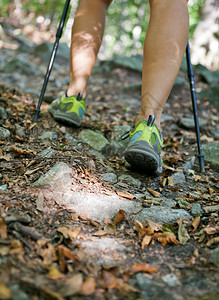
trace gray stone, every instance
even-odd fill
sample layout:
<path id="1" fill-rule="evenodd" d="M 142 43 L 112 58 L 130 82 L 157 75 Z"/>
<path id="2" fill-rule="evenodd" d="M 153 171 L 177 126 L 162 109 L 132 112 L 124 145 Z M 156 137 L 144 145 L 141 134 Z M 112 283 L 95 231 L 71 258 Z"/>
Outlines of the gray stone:
<path id="1" fill-rule="evenodd" d="M 193 129 L 195 128 L 195 124 L 193 116 L 184 116 L 182 117 L 181 117 L 179 121 L 179 125 L 187 129 Z M 204 119 L 199 118 L 199 127 L 202 128 L 207 125 L 207 121 L 203 120 Z"/>
<path id="2" fill-rule="evenodd" d="M 4 120 L 7 119 L 7 113 L 5 109 L 3 108 L 5 107 L 0 106 L 0 120 Z"/>
<path id="3" fill-rule="evenodd" d="M 215 85 L 217 86 L 212 86 L 208 88 L 202 90 L 198 95 L 201 100 L 205 98 L 207 98 L 209 102 L 213 105 L 219 110 L 219 85 Z"/>
<path id="4" fill-rule="evenodd" d="M 219 269 L 219 247 L 218 247 L 212 250 L 211 251 L 210 262 L 214 263 Z"/>
<path id="5" fill-rule="evenodd" d="M 211 132 L 211 133 L 214 137 L 215 138 L 219 139 L 219 126 L 217 127 L 209 132 Z"/>
<path id="6" fill-rule="evenodd" d="M 8 184 L 3 184 L 5 185 L 0 185 L 0 192 L 3 192 L 7 190 L 8 186 Z"/>
<path id="7" fill-rule="evenodd" d="M 7 129 L 3 127 L 0 127 L 0 139 L 2 140 L 6 139 L 10 137 L 10 131 Z"/>
<path id="8" fill-rule="evenodd" d="M 102 150 L 102 152 L 106 157 L 119 156 L 123 153 L 123 148 L 125 147 L 120 147 L 122 146 L 118 143 L 114 141 L 111 141 L 110 143 L 105 146 Z"/>
<path id="9" fill-rule="evenodd" d="M 132 186 L 136 186 L 136 187 L 140 188 L 141 184 L 141 181 L 132 177 L 131 175 L 126 175 L 124 174 L 118 177 L 118 181 L 125 183 Z"/>
<path id="10" fill-rule="evenodd" d="M 40 67 L 37 65 L 32 63 L 29 59 L 27 55 L 21 54 L 11 59 L 4 65 L 3 70 L 3 71 L 8 73 L 15 72 L 23 73 L 26 75 L 30 75 L 34 76 L 35 75 L 39 75 L 42 73 Z"/>
<path id="11" fill-rule="evenodd" d="M 57 139 L 58 137 L 57 133 L 50 131 L 46 131 L 40 136 L 38 137 L 43 140 L 43 139 L 47 139 L 52 140 L 53 139 Z"/>
<path id="12" fill-rule="evenodd" d="M 24 292 L 18 284 L 12 284 L 14 285 L 10 285 L 9 287 L 11 291 L 12 299 L 13 300 L 28 300 L 30 299 L 28 295 Z"/>
<path id="13" fill-rule="evenodd" d="M 56 188 L 60 190 L 61 190 L 71 185 L 71 176 L 72 170 L 67 164 L 62 162 L 58 162 L 47 172 L 44 174 L 35 182 L 33 184 L 34 187 L 46 187 L 53 186 L 54 190 Z"/>
<path id="14" fill-rule="evenodd" d="M 177 286 L 177 281 L 178 279 L 175 274 L 168 274 L 164 276 L 163 275 L 162 279 L 164 282 L 168 284 L 168 286 L 173 287 Z"/>
<path id="15" fill-rule="evenodd" d="M 43 42 L 35 47 L 33 53 L 35 56 L 39 56 L 44 62 L 48 62 L 49 59 L 53 48 L 53 43 L 45 42 Z M 56 58 L 56 62 L 62 64 L 67 64 L 69 61 L 69 48 L 66 43 L 59 43 L 58 52 L 57 50 Z"/>
<path id="16" fill-rule="evenodd" d="M 170 115 L 162 114 L 161 118 L 161 122 L 170 121 L 174 121 L 174 117 Z"/>
<path id="17" fill-rule="evenodd" d="M 192 216 L 196 217 L 201 216 L 202 212 L 202 209 L 200 203 L 194 203 L 191 208 L 190 213 L 191 211 Z"/>
<path id="18" fill-rule="evenodd" d="M 143 56 L 141 55 L 136 55 L 128 57 L 129 56 L 122 56 L 116 55 L 113 60 L 114 62 L 117 66 L 133 70 L 140 72 L 142 72 L 142 66 Z"/>
<path id="19" fill-rule="evenodd" d="M 190 170 L 192 170 L 194 166 L 195 162 L 195 156 L 193 156 L 193 157 L 187 160 L 184 165 L 183 169 L 184 173 L 189 174 L 190 172 Z"/>
<path id="20" fill-rule="evenodd" d="M 208 70 L 206 67 L 200 64 L 199 64 L 195 66 L 195 70 L 198 71 L 200 75 L 204 78 L 206 82 L 211 83 L 218 83 L 219 81 L 219 70 L 213 71 Z"/>
<path id="21" fill-rule="evenodd" d="M 64 134 L 65 138 L 71 143 L 73 144 L 77 144 L 78 142 L 78 141 L 75 137 L 68 133 Z"/>
<path id="22" fill-rule="evenodd" d="M 101 174 L 101 179 L 108 182 L 112 183 L 116 183 L 117 181 L 117 175 L 113 173 L 103 173 L 105 174 Z"/>
<path id="23" fill-rule="evenodd" d="M 16 136 L 17 134 L 19 137 L 24 138 L 26 135 L 24 131 L 24 128 L 18 124 L 16 122 L 15 127 Z"/>
<path id="24" fill-rule="evenodd" d="M 57 191 L 56 193 L 53 193 L 53 197 L 58 204 L 63 205 L 68 209 L 70 209 L 80 214 L 86 213 L 89 218 L 102 222 L 105 217 L 113 218 L 117 212 L 121 209 L 125 210 L 129 214 L 136 213 L 136 209 L 137 211 L 141 210 L 142 206 L 140 203 L 137 203 L 120 197 L 116 194 L 111 196 L 96 193 L 80 192 L 75 192 L 68 190 L 70 191 L 64 192 Z"/>
<path id="25" fill-rule="evenodd" d="M 186 182 L 186 180 L 185 176 L 183 172 L 177 172 L 172 175 L 174 185 L 178 185 L 182 184 Z"/>
<path id="26" fill-rule="evenodd" d="M 46 149 L 42 151 L 39 156 L 45 158 L 49 158 L 53 156 L 56 152 L 54 149 Z"/>
<path id="27" fill-rule="evenodd" d="M 108 141 L 101 133 L 93 131 L 89 129 L 85 129 L 80 132 L 78 136 L 80 140 L 86 143 L 94 149 L 98 151 L 100 151 L 109 143 Z"/>
<path id="28" fill-rule="evenodd" d="M 211 143 L 202 145 L 202 149 L 204 154 L 204 160 L 209 163 L 210 163 L 211 167 L 216 171 L 219 172 L 219 144 L 218 142 L 216 143 Z"/>
<path id="29" fill-rule="evenodd" d="M 183 209 L 174 209 L 166 207 L 154 206 L 152 206 L 148 208 L 144 208 L 142 211 L 135 215 L 135 220 L 142 221 L 149 220 L 162 224 L 172 224 L 174 223 L 181 218 L 186 218 L 190 219 L 191 217 L 190 213 Z"/>

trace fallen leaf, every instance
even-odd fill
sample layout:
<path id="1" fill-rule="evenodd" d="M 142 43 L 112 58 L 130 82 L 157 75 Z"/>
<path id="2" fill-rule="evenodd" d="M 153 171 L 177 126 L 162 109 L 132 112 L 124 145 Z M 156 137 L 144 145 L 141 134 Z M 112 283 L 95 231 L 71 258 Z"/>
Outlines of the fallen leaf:
<path id="1" fill-rule="evenodd" d="M 193 218 L 192 224 L 191 224 L 193 228 L 192 232 L 195 232 L 197 229 L 200 223 L 200 216 L 196 217 L 194 220 Z"/>
<path id="2" fill-rule="evenodd" d="M 42 292 L 43 299 L 58 300 L 64 300 L 64 298 L 58 293 L 51 290 L 47 287 L 43 286 L 40 286 L 41 294 Z"/>
<path id="3" fill-rule="evenodd" d="M 54 279 L 58 279 L 62 277 L 62 275 L 58 269 L 53 265 L 51 265 L 48 273 L 49 278 Z"/>
<path id="4" fill-rule="evenodd" d="M 74 262 L 78 262 L 79 260 L 75 254 L 69 249 L 63 245 L 59 245 L 58 247 L 58 251 L 61 252 L 62 252 L 63 256 L 69 260 L 72 260 Z"/>
<path id="5" fill-rule="evenodd" d="M 207 248 L 208 247 L 209 247 L 214 244 L 218 244 L 219 242 L 219 237 L 215 237 L 211 239 L 206 243 Z"/>
<path id="6" fill-rule="evenodd" d="M 158 242 L 159 242 L 164 246 L 166 246 L 168 243 L 176 245 L 179 245 L 180 243 L 176 238 L 175 234 L 170 232 L 165 232 L 163 233 L 156 233 L 153 235 L 153 239 L 156 240 L 157 238 Z"/>
<path id="7" fill-rule="evenodd" d="M 204 230 L 208 235 L 212 235 L 218 233 L 219 231 L 219 226 L 215 226 L 217 227 L 208 227 L 204 228 Z"/>
<path id="8" fill-rule="evenodd" d="M 14 152 L 16 152 L 18 156 L 21 155 L 32 155 L 32 156 L 35 154 L 27 150 L 19 148 L 13 145 L 11 147 Z"/>
<path id="9" fill-rule="evenodd" d="M 160 231 L 162 229 L 162 225 L 160 224 L 158 224 L 150 220 L 145 220 L 145 223 L 147 227 L 148 228 L 154 231 Z"/>
<path id="10" fill-rule="evenodd" d="M 96 288 L 96 282 L 94 278 L 92 277 L 88 277 L 83 283 L 79 292 L 80 296 L 81 295 L 87 296 L 90 295 L 94 293 Z"/>
<path id="11" fill-rule="evenodd" d="M 150 235 L 154 233 L 154 230 L 150 229 L 151 228 L 146 228 L 142 222 L 140 222 L 137 220 L 135 224 L 135 227 L 138 233 L 139 237 L 140 238 L 144 236 L 146 234 Z"/>
<path id="12" fill-rule="evenodd" d="M 80 232 L 80 229 L 73 230 L 73 231 L 65 227 L 60 227 L 56 230 L 61 233 L 63 234 L 61 235 L 63 235 L 65 239 L 69 239 L 73 240 L 76 239 Z"/>
<path id="13" fill-rule="evenodd" d="M 6 300 L 7 299 L 11 299 L 11 292 L 9 288 L 4 284 L 1 284 L 0 282 L 0 299 Z"/>
<path id="14" fill-rule="evenodd" d="M 156 197 L 160 197 L 160 193 L 151 189 L 152 188 L 146 188 L 149 193 L 153 196 Z"/>
<path id="15" fill-rule="evenodd" d="M 121 281 L 120 280 L 117 287 L 121 294 L 123 295 L 127 295 L 131 293 L 135 293 L 139 291 L 134 287 L 126 283 L 124 283 Z"/>
<path id="16" fill-rule="evenodd" d="M 172 176 L 168 176 L 168 185 L 172 187 L 174 187 L 173 177 Z"/>
<path id="17" fill-rule="evenodd" d="M 109 234 L 115 234 L 116 232 L 116 226 L 113 224 L 106 224 L 104 227 L 104 231 L 108 233 Z"/>
<path id="18" fill-rule="evenodd" d="M 145 263 L 139 264 L 141 263 L 137 264 L 139 263 L 135 264 L 131 267 L 130 271 L 132 274 L 141 272 L 152 273 L 157 271 L 159 269 L 156 267 L 154 267 L 149 264 Z"/>
<path id="19" fill-rule="evenodd" d="M 74 275 L 71 277 L 59 282 L 61 286 L 59 293 L 64 297 L 69 297 L 74 295 L 78 293 L 81 289 L 83 282 L 83 277 L 81 273 L 77 273 L 79 274 Z"/>
<path id="20" fill-rule="evenodd" d="M 7 237 L 7 228 L 6 224 L 5 224 L 3 219 L 1 217 L 0 219 L 0 236 L 4 239 L 8 238 Z"/>
<path id="21" fill-rule="evenodd" d="M 120 209 L 116 214 L 114 218 L 112 223 L 116 226 L 120 223 L 121 223 L 124 218 L 125 218 L 126 212 L 124 210 Z"/>
<path id="22" fill-rule="evenodd" d="M 41 249 L 40 254 L 43 259 L 43 264 L 46 265 L 51 265 L 53 261 L 56 261 L 57 259 L 56 252 L 54 246 L 52 244 L 48 243 L 47 248 L 43 249 Z"/>
<path id="23" fill-rule="evenodd" d="M 100 231 L 97 231 L 91 235 L 97 236 L 100 237 L 102 237 L 108 235 L 108 233 L 107 232 L 103 230 L 98 230 Z"/>
<path id="24" fill-rule="evenodd" d="M 118 284 L 118 280 L 116 276 L 109 272 L 104 270 L 102 273 L 102 275 L 101 280 L 104 287 L 110 289 L 116 288 Z"/>
<path id="25" fill-rule="evenodd" d="M 141 244 L 141 248 L 143 249 L 150 244 L 152 240 L 152 236 L 150 235 L 145 235 L 143 239 Z"/>
<path id="26" fill-rule="evenodd" d="M 180 242 L 180 244 L 185 245 L 190 238 L 190 237 L 186 229 L 182 223 L 179 224 L 178 233 L 178 238 Z"/>
<path id="27" fill-rule="evenodd" d="M 128 194 L 120 191 L 116 191 L 116 192 L 118 196 L 132 200 L 136 197 L 131 194 Z"/>

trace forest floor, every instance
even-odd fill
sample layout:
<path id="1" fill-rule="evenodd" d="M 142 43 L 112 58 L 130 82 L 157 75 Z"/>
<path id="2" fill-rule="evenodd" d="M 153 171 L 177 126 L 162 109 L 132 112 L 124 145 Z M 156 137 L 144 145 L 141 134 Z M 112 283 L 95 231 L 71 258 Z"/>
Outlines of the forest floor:
<path id="1" fill-rule="evenodd" d="M 218 213 L 218 174 L 209 165 L 205 164 L 205 174 L 200 174 L 198 160 L 191 159 L 198 154 L 194 129 L 187 129 L 180 125 L 180 119 L 185 115 L 192 117 L 192 107 L 188 82 L 174 86 L 164 110 L 162 125 L 164 144 L 162 155 L 165 169 L 160 177 L 153 177 L 129 169 L 125 162 L 119 136 L 132 124 L 140 108 L 140 89 L 135 84 L 141 80 L 141 73 L 119 66 L 103 70 L 103 65 L 90 79 L 88 91 L 88 106 L 81 128 L 72 128 L 64 124 L 58 124 L 48 112 L 48 105 L 56 96 L 60 96 L 66 86 L 68 71 L 67 63 L 55 65 L 37 124 L 33 124 L 33 118 L 46 66 L 38 57 L 28 53 L 28 58 L 34 66 L 40 66 L 44 72 L 40 74 L 31 74 L 19 67 L 11 72 L 5 69 L 1 73 L 0 100 L 2 118 L 1 122 L 0 177 L 0 299 L 160 299 L 215 300 L 219 298 L 218 253 L 219 218 Z M 206 121 L 201 130 L 202 143 L 214 142 L 216 138 L 211 134 L 219 113 L 206 99 L 201 102 L 198 98 L 199 117 Z M 22 51 L 15 47 L 24 43 L 6 32 L 6 40 L 1 50 L 5 60 L 9 61 L 19 56 Z M 106 145 L 100 149 L 82 140 L 85 133 L 95 133 L 106 139 Z M 207 86 L 198 75 L 195 79 L 197 90 Z M 186 78 L 185 72 L 181 72 L 181 77 Z M 18 85 L 19 79 L 23 84 L 23 88 Z M 54 173 L 48 173 L 52 169 Z"/>

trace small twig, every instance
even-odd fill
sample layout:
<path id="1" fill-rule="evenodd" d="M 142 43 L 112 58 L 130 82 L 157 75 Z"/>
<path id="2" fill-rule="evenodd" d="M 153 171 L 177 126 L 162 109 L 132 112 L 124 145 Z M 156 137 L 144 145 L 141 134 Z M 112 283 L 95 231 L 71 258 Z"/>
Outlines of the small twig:
<path id="1" fill-rule="evenodd" d="M 19 222 L 25 224 L 29 224 L 31 221 L 31 217 L 28 215 L 11 215 L 13 216 L 8 216 L 4 218 L 4 222 L 7 224 L 14 222 Z"/>
<path id="2" fill-rule="evenodd" d="M 18 222 L 14 222 L 10 224 L 10 228 L 11 227 L 15 230 L 21 233 L 22 235 L 27 236 L 31 238 L 36 241 L 42 238 L 42 236 L 35 228 L 26 226 L 23 225 Z"/>

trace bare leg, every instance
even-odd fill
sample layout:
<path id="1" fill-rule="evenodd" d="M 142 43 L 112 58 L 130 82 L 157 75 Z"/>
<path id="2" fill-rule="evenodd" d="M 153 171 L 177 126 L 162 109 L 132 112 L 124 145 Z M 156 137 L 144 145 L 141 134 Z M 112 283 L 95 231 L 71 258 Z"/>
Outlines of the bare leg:
<path id="1" fill-rule="evenodd" d="M 72 30 L 72 34 L 70 54 L 70 82 L 67 91 L 67 96 L 76 95 L 80 92 L 82 92 L 84 97 L 86 96 L 86 91 L 87 83 L 92 71 L 93 67 L 95 63 L 97 54 L 99 50 L 101 44 L 105 26 L 105 19 L 106 11 L 108 7 L 112 0 L 80 0 L 77 11 L 75 17 L 74 24 Z"/>
<path id="2" fill-rule="evenodd" d="M 150 4 L 151 12 L 149 26 L 145 40 L 142 77 L 142 102 L 140 114 L 137 116 L 136 124 L 141 120 L 147 120 L 150 114 L 155 115 L 156 120 L 156 124 L 160 127 L 161 114 L 179 70 L 183 57 L 187 43 L 189 27 L 189 22 L 187 4 L 187 0 L 150 0 Z"/>

